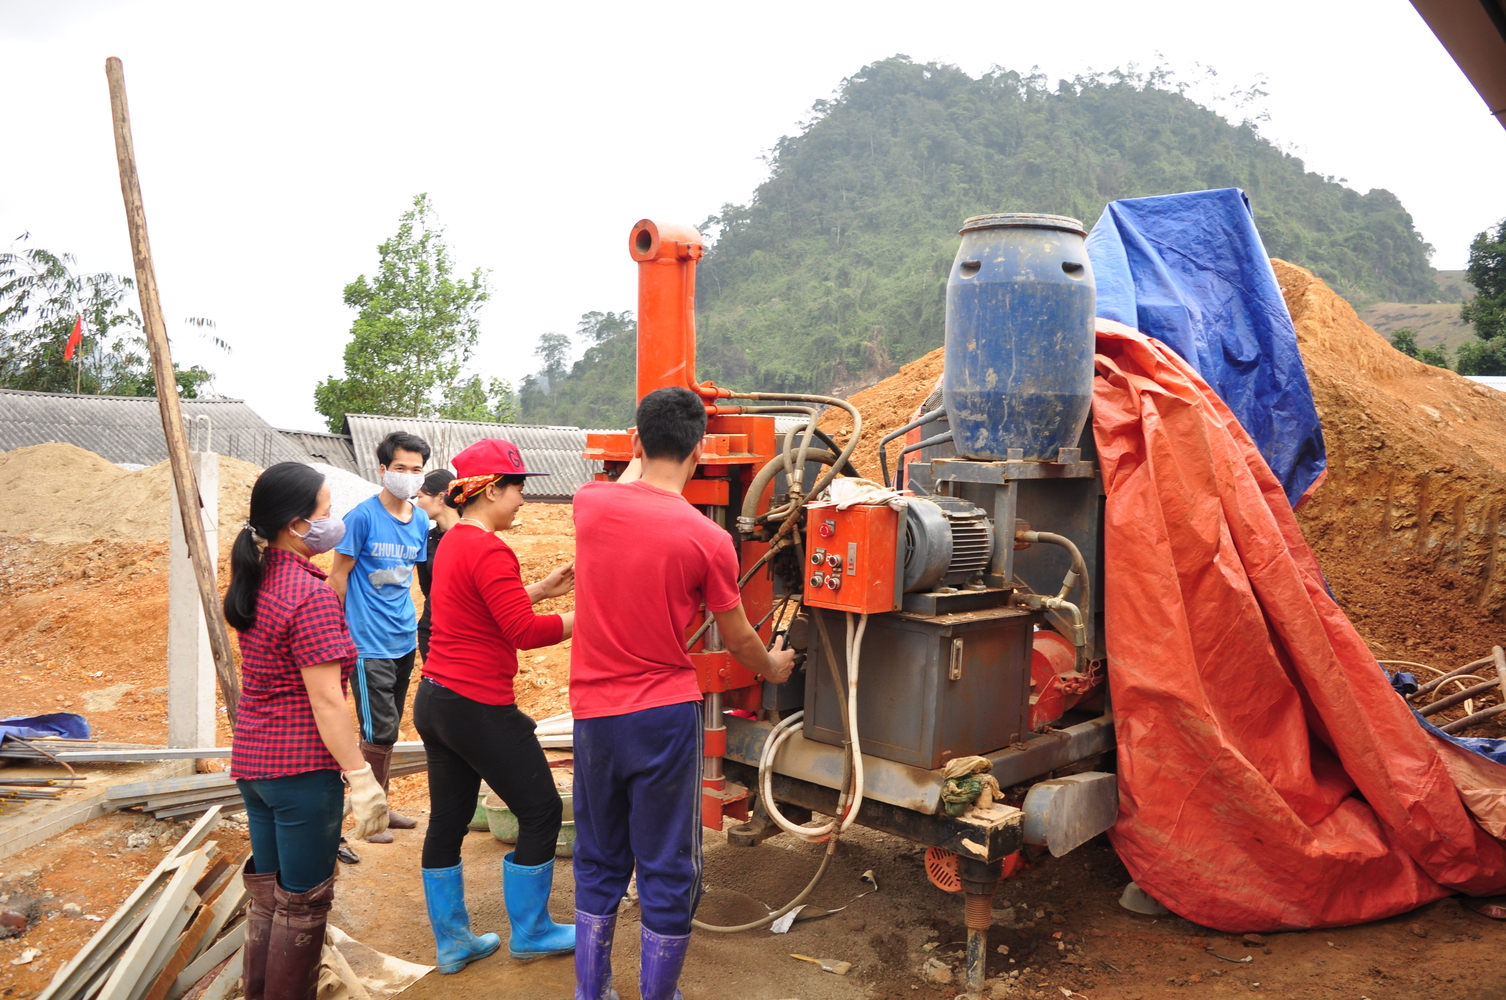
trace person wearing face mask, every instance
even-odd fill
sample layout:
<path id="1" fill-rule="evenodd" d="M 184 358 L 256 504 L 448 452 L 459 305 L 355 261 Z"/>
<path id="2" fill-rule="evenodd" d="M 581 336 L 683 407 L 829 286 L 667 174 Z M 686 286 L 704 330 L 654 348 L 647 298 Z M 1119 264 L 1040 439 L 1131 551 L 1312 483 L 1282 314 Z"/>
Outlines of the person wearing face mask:
<path id="1" fill-rule="evenodd" d="M 432 526 L 428 534 L 427 559 L 416 566 L 420 589 L 426 603 L 417 624 L 417 638 L 419 655 L 422 660 L 428 660 L 430 639 L 432 628 L 432 607 L 430 597 L 434 561 L 438 545 L 444 534 L 457 523 L 460 514 L 445 502 L 444 496 L 454 478 L 453 472 L 446 468 L 434 471 L 427 475 L 414 503 L 428 515 Z"/>
<path id="2" fill-rule="evenodd" d="M 335 547 L 345 530 L 340 519 L 331 516 L 330 490 L 321 473 L 301 463 L 276 464 L 259 475 L 251 492 L 248 519 L 233 542 L 230 583 L 223 602 L 226 619 L 239 633 L 242 690 L 237 710 L 230 769 L 245 802 L 252 854 L 241 875 L 250 899 L 242 978 L 246 1000 L 304 1000 L 316 990 L 342 824 L 342 802 L 347 784 L 358 838 L 381 831 L 388 821 L 384 791 L 360 751 L 345 702 L 345 685 L 357 656 L 338 599 L 310 557 Z"/>
<path id="3" fill-rule="evenodd" d="M 510 926 L 509 953 L 519 960 L 568 953 L 575 945 L 574 925 L 554 923 L 548 908 L 563 806 L 531 719 L 517 707 L 514 690 L 518 651 L 556 644 L 571 636 L 575 614 L 536 615 L 532 608 L 539 600 L 566 595 L 573 587 L 573 563 L 557 568 L 542 581 L 525 586 L 516 554 L 495 532 L 509 528 L 522 501 L 527 472 L 515 445 L 500 439 L 484 439 L 454 457 L 457 476 L 445 495 L 459 516 L 436 551 L 432 589 L 432 634 L 415 702 L 413 720 L 426 749 L 431 812 L 421 860 L 428 914 L 436 941 L 438 970 L 451 974 L 499 949 L 498 934 L 472 934 L 464 897 L 461 848 L 483 778 L 519 819 L 516 849 L 503 858 L 503 894 Z"/>
<path id="4" fill-rule="evenodd" d="M 412 502 L 424 483 L 423 469 L 431 451 L 424 439 L 402 431 L 387 435 L 376 447 L 383 489 L 352 509 L 345 517 L 347 531 L 337 549 L 329 582 L 344 603 L 348 623 L 359 654 L 352 681 L 362 740 L 361 750 L 386 791 L 393 743 L 397 741 L 416 651 L 417 614 L 410 591 L 415 565 L 426 560 L 430 522 L 424 510 Z M 393 811 L 389 819 L 390 829 L 414 829 L 416 820 Z M 392 843 L 392 833 L 385 831 L 367 839 L 372 843 Z"/>

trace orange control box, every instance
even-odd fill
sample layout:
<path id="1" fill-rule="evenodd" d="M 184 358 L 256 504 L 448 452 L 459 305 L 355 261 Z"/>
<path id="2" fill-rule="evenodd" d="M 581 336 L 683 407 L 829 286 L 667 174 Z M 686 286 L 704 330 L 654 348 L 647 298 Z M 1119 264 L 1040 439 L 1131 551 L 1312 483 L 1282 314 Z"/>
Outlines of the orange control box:
<path id="1" fill-rule="evenodd" d="M 842 511 L 833 507 L 807 507 L 804 603 L 821 608 L 859 613 L 884 613 L 901 609 L 903 568 L 899 542 L 899 525 L 902 513 L 886 506 L 856 505 Z"/>

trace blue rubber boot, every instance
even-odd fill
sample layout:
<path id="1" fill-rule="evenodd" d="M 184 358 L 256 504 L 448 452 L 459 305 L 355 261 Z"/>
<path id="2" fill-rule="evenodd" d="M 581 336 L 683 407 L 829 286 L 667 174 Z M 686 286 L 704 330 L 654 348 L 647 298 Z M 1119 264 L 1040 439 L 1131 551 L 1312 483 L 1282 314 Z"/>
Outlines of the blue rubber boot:
<path id="1" fill-rule="evenodd" d="M 684 1000 L 677 986 L 690 942 L 690 935 L 674 936 L 660 935 L 644 927 L 641 931 L 640 990 L 642 1000 Z"/>
<path id="2" fill-rule="evenodd" d="M 514 853 L 510 852 L 503 859 L 505 905 L 511 927 L 509 951 L 513 959 L 530 959 L 570 953 L 575 949 L 576 931 L 574 925 L 564 925 L 553 922 L 548 910 L 555 863 L 554 858 L 538 866 L 524 867 L 513 863 Z"/>
<path id="3" fill-rule="evenodd" d="M 611 953 L 617 915 L 596 916 L 577 910 L 575 917 L 576 942 L 575 961 L 576 979 L 575 1000 L 620 1000 L 618 993 L 612 987 Z"/>
<path id="4" fill-rule="evenodd" d="M 436 963 L 440 974 L 458 973 L 468 964 L 494 954 L 500 948 L 500 937 L 493 932 L 477 936 L 472 933 L 464 896 L 463 863 L 441 869 L 421 869 L 428 913 L 436 943 Z"/>

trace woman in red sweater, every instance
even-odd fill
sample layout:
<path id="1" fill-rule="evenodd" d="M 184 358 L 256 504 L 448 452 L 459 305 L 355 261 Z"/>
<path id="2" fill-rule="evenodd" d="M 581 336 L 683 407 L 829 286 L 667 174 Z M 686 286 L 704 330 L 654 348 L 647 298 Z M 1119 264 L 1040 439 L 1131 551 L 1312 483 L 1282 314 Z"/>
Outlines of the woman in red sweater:
<path id="1" fill-rule="evenodd" d="M 510 925 L 509 954 L 524 959 L 571 952 L 575 945 L 574 925 L 555 923 L 547 912 L 563 806 L 531 719 L 516 706 L 513 687 L 518 650 L 553 645 L 570 636 L 575 614 L 535 615 L 533 603 L 570 592 L 574 581 L 573 563 L 556 569 L 542 581 L 524 587 L 516 554 L 494 533 L 509 527 L 523 501 L 522 488 L 529 474 L 515 445 L 501 439 L 484 439 L 454 457 L 456 473 L 445 500 L 462 515 L 440 542 L 430 590 L 431 636 L 412 717 L 426 748 L 431 811 L 421 860 L 427 907 L 436 941 L 439 971 L 448 975 L 499 949 L 497 934 L 473 935 L 465 905 L 460 851 L 483 778 L 519 819 L 516 849 L 503 858 L 505 903 Z"/>

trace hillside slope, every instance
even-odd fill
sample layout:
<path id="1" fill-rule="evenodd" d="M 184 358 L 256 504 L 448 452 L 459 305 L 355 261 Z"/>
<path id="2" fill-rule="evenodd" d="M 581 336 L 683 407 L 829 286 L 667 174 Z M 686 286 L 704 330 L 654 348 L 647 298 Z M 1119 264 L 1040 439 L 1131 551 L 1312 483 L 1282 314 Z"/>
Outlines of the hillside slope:
<path id="1" fill-rule="evenodd" d="M 697 294 L 701 375 L 743 389 L 849 392 L 884 377 L 942 343 L 945 285 L 962 219 L 1001 210 L 1073 215 L 1091 226 L 1109 200 L 1228 186 L 1247 191 L 1268 252 L 1308 267 L 1354 301 L 1431 301 L 1438 297 L 1428 251 L 1398 199 L 1382 189 L 1362 194 L 1308 170 L 1246 125 L 1236 125 L 1174 90 L 1165 81 L 1113 73 L 1056 84 L 1001 69 L 976 78 L 950 66 L 895 57 L 870 65 L 847 80 L 834 100 L 818 102 L 800 134 L 779 139 L 770 161 L 770 174 L 747 205 L 727 205 L 702 226 L 716 241 L 700 267 Z M 599 351 L 554 384 L 559 406 L 548 395 L 525 401 L 524 420 L 554 423 L 582 397 L 617 400 L 617 423 L 629 422 L 632 388 L 623 382 L 614 352 Z"/>

